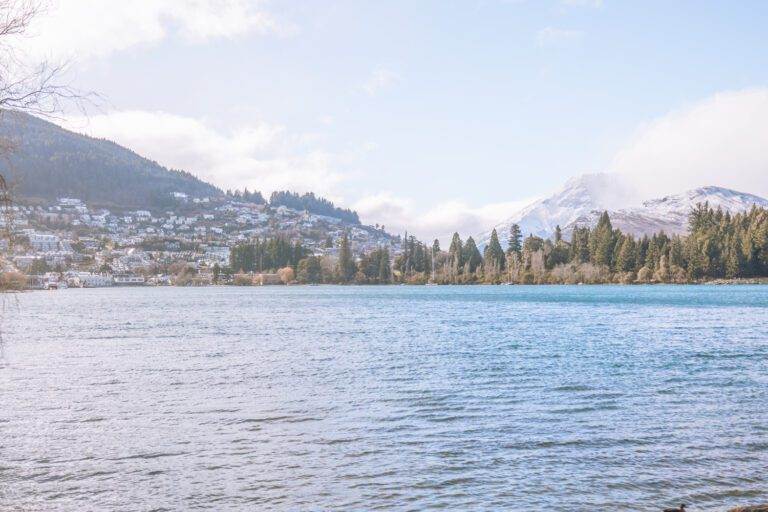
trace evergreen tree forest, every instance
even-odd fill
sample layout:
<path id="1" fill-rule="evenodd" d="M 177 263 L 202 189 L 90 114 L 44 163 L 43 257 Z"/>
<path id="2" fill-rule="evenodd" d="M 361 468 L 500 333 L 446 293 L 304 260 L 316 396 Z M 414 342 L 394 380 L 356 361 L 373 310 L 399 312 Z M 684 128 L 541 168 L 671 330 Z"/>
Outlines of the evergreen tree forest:
<path id="1" fill-rule="evenodd" d="M 285 237 L 259 239 L 247 244 L 240 244 L 233 247 L 230 252 L 230 267 L 235 272 L 267 272 L 290 266 L 295 268 L 301 260 L 309 255 L 299 242 L 293 244 Z"/>
<path id="2" fill-rule="evenodd" d="M 384 284 L 393 283 L 424 284 L 489 284 L 512 283 L 520 284 L 673 283 L 691 283 L 720 279 L 768 277 L 768 210 L 754 207 L 748 212 L 733 215 L 700 203 L 689 215 L 689 234 L 668 236 L 662 232 L 637 238 L 613 228 L 608 213 L 604 211 L 595 227 L 575 227 L 568 241 L 559 226 L 551 240 L 530 235 L 525 238 L 518 225 L 511 227 L 508 247 L 502 247 L 495 229 L 482 254 L 471 236 L 464 241 L 456 232 L 447 250 L 441 250 L 438 240 L 428 244 L 406 235 L 399 247 L 381 247 L 364 254 L 355 254 L 346 234 L 340 239 L 336 257 L 310 256 L 302 246 L 280 238 L 260 240 L 234 247 L 231 254 L 231 270 L 237 272 L 266 272 L 292 266 L 300 283 Z M 393 259 L 390 250 L 398 253 Z"/>
<path id="3" fill-rule="evenodd" d="M 297 210 L 305 210 L 311 213 L 338 218 L 346 222 L 354 224 L 360 224 L 358 214 L 352 210 L 336 207 L 333 202 L 323 198 L 315 196 L 312 192 L 301 195 L 295 192 L 283 191 L 276 191 L 271 194 L 269 204 L 274 207 L 283 206 Z"/>
<path id="4" fill-rule="evenodd" d="M 529 235 L 524 238 L 518 225 L 511 226 L 509 247 L 504 251 L 494 230 L 484 251 L 483 258 L 479 259 L 474 241 L 470 238 L 463 243 L 459 234 L 454 234 L 449 251 L 434 258 L 439 263 L 430 279 L 439 283 L 498 283 L 503 282 L 532 284 L 561 283 L 686 283 L 706 280 L 763 277 L 768 277 L 768 210 L 754 207 L 749 212 L 733 215 L 700 203 L 689 215 L 689 234 L 668 236 L 662 232 L 637 238 L 613 228 L 608 213 L 604 211 L 595 227 L 576 227 L 571 234 L 570 241 L 566 241 L 559 225 L 552 240 Z"/>
<path id="5" fill-rule="evenodd" d="M 296 277 L 296 282 L 306 284 L 328 283 L 333 284 L 387 284 L 392 282 L 392 263 L 388 247 L 381 247 L 355 258 L 348 235 L 344 233 L 339 245 L 337 257 L 314 256 L 298 242 L 294 243 L 282 237 L 260 239 L 233 247 L 230 253 L 230 266 L 226 273 L 233 274 L 256 273 L 278 273 L 283 269 L 290 268 Z"/>

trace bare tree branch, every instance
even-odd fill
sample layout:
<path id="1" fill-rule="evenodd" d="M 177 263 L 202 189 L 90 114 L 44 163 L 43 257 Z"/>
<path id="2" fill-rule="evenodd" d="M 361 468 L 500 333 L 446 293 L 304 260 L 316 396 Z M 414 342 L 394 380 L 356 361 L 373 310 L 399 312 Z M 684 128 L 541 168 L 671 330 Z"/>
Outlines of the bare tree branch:
<path id="1" fill-rule="evenodd" d="M 21 54 L 21 50 L 18 46 L 18 40 L 24 36 L 32 22 L 43 10 L 41 0 L 0 0 L 0 117 L 10 112 L 22 112 L 49 118 L 55 117 L 63 112 L 65 104 L 70 104 L 84 111 L 84 104 L 97 96 L 92 93 L 84 93 L 62 82 L 64 73 L 66 68 L 65 64 L 52 64 L 45 62 L 31 65 L 29 56 Z M 13 207 L 12 191 L 4 175 L 0 172 L 0 219 L 5 221 L 0 238 L 6 238 L 12 245 L 13 239 L 12 217 Z M 15 148 L 17 142 L 8 138 L 0 137 L 0 155 L 7 169 L 12 169 L 10 155 Z"/>
<path id="2" fill-rule="evenodd" d="M 55 117 L 63 111 L 65 104 L 74 106 L 83 111 L 85 103 L 90 103 L 97 98 L 96 94 L 83 92 L 63 82 L 67 63 L 53 64 L 45 61 L 30 65 L 30 56 L 22 54 L 18 44 L 19 37 L 25 35 L 34 18 L 43 12 L 41 0 L 0 0 L 0 110 L 16 110 L 44 117 Z"/>

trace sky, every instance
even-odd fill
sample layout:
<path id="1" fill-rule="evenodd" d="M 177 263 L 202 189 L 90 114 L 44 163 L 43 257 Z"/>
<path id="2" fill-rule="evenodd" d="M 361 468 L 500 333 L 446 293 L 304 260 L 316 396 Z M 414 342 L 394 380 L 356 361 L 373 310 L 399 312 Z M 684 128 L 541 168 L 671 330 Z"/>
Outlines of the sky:
<path id="1" fill-rule="evenodd" d="M 588 172 L 621 172 L 633 178 L 639 194 L 649 197 L 712 184 L 768 196 L 768 2 L 561 0 L 385 0 L 259 1 L 255 0 L 50 0 L 21 44 L 33 58 L 68 63 L 66 78 L 74 87 L 99 93 L 101 100 L 84 114 L 72 109 L 60 121 L 70 129 L 114 140 L 169 167 L 185 169 L 223 188 L 311 191 L 358 210 L 364 222 L 384 224 L 390 232 L 410 231 L 425 239 L 460 231 L 464 236 L 484 231 L 534 199 L 549 194 L 571 177 Z"/>

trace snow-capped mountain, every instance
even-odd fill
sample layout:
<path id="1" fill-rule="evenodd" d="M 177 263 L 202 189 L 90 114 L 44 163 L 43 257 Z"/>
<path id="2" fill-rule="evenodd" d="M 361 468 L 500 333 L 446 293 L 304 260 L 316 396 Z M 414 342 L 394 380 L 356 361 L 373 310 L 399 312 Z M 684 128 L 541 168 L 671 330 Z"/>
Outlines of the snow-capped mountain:
<path id="1" fill-rule="evenodd" d="M 587 174 L 573 178 L 554 194 L 546 198 L 538 200 L 525 207 L 506 220 L 494 226 L 503 247 L 508 243 L 509 230 L 512 224 L 517 223 L 526 237 L 530 234 L 546 238 L 551 237 L 557 225 L 563 227 L 571 224 L 594 211 L 628 204 L 632 194 L 631 189 L 618 175 L 603 173 Z M 489 241 L 491 230 L 478 235 L 478 245 L 484 246 Z"/>
<path id="2" fill-rule="evenodd" d="M 708 186 L 690 190 L 683 193 L 645 201 L 639 207 L 616 209 L 607 209 L 613 225 L 624 232 L 638 236 L 663 231 L 668 234 L 684 234 L 687 230 L 689 213 L 696 204 L 706 202 L 714 209 L 720 208 L 733 214 L 748 210 L 754 205 L 761 207 L 768 207 L 768 200 L 761 197 L 716 186 Z M 565 226 L 561 226 L 566 234 L 570 234 L 576 225 L 595 225 L 602 211 L 598 209 L 582 216 Z"/>
<path id="3" fill-rule="evenodd" d="M 633 204 L 631 192 L 627 184 L 615 175 L 605 174 L 591 174 L 572 179 L 560 190 L 548 198 L 534 202 L 495 227 L 503 246 L 507 244 L 510 226 L 514 223 L 519 224 L 525 237 L 531 234 L 547 238 L 552 236 L 557 225 L 561 227 L 564 237 L 569 238 L 575 226 L 594 226 L 602 212 L 607 210 L 614 227 L 637 236 L 663 231 L 669 234 L 684 234 L 687 229 L 688 214 L 697 203 L 708 202 L 710 206 L 734 213 L 746 211 L 754 205 L 768 208 L 768 199 L 720 187 L 710 186 L 693 189 L 683 193 L 645 201 L 639 204 Z M 490 230 L 478 237 L 481 245 L 486 245 L 490 236 Z"/>

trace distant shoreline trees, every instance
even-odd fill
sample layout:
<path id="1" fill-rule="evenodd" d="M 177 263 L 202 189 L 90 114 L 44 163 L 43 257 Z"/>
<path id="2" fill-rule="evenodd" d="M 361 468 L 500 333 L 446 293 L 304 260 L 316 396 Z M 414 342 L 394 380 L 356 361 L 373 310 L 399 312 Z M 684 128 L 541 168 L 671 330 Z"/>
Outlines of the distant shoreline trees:
<path id="1" fill-rule="evenodd" d="M 524 238 L 519 226 L 512 225 L 508 247 L 504 250 L 494 229 L 482 256 L 471 236 L 464 243 L 458 233 L 454 233 L 448 251 L 441 250 L 438 240 L 428 245 L 409 235 L 403 239 L 400 253 L 392 260 L 389 247 L 381 247 L 355 258 L 347 235 L 342 236 L 337 257 L 312 256 L 300 245 L 281 238 L 265 239 L 232 248 L 231 265 L 233 271 L 260 272 L 286 267 L 294 268 L 299 283 L 386 284 L 400 283 L 417 284 L 488 284 L 511 283 L 519 284 L 692 283 L 706 280 L 768 277 L 768 209 L 753 207 L 750 211 L 734 215 L 710 208 L 707 203 L 697 205 L 689 216 L 689 234 L 669 236 L 662 232 L 637 238 L 612 227 L 608 212 L 603 212 L 594 228 L 583 226 L 574 228 L 569 242 L 565 240 L 558 225 L 552 240 L 530 235 Z"/>

